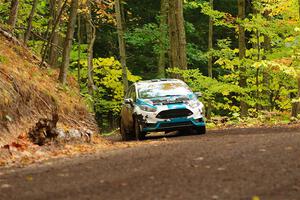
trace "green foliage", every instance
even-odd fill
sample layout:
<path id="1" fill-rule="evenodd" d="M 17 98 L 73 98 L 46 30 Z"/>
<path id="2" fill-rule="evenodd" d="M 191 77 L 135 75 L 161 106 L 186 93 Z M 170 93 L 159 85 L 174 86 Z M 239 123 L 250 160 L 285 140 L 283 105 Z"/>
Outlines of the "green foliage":
<path id="1" fill-rule="evenodd" d="M 79 50 L 79 45 L 75 43 L 72 47 L 71 53 L 70 54 L 70 58 L 71 62 L 74 61 L 78 60 L 78 52 L 80 49 L 80 59 L 82 60 L 87 59 L 87 54 L 88 44 L 82 44 L 81 43 L 80 48 Z"/>
<path id="2" fill-rule="evenodd" d="M 0 0 L 0 23 L 2 24 L 7 21 L 9 14 L 8 16 L 10 5 L 10 1 L 8 1 Z"/>
<path id="3" fill-rule="evenodd" d="M 212 9 L 207 1 L 203 3 L 198 5 L 200 6 L 202 10 L 201 11 L 202 13 L 211 17 L 214 21 L 214 26 L 223 26 L 231 28 L 234 28 L 236 24 L 232 23 L 233 17 L 232 18 L 231 14 L 216 10 Z"/>
<path id="4" fill-rule="evenodd" d="M 112 57 L 108 58 L 97 58 L 93 59 L 93 77 L 94 83 L 97 88 L 93 95 L 89 94 L 88 90 L 87 81 L 88 77 L 87 60 L 81 60 L 80 63 L 82 67 L 80 71 L 81 79 L 80 78 L 81 93 L 86 97 L 89 102 L 92 102 L 95 112 L 104 114 L 111 113 L 115 116 L 118 116 L 120 109 L 121 104 L 124 96 L 122 80 L 122 69 L 120 63 Z M 131 72 L 127 70 L 128 76 L 128 81 L 132 83 L 140 80 L 140 77 L 131 74 Z M 74 74 L 78 73 L 74 71 Z"/>
<path id="5" fill-rule="evenodd" d="M 192 43 L 188 43 L 187 46 L 187 51 L 188 63 L 191 67 L 195 62 L 203 62 L 201 63 L 207 62 L 207 58 L 206 54 L 202 51 L 200 50 L 198 46 Z"/>
<path id="6" fill-rule="evenodd" d="M 162 51 L 166 52 L 169 47 L 169 40 L 167 35 L 168 27 L 160 27 L 154 23 L 145 24 L 142 28 L 136 28 L 126 33 L 126 42 L 133 47 L 137 48 L 142 50 L 140 51 L 147 51 L 150 56 L 148 56 L 148 59 L 151 59 L 151 64 L 154 63 L 156 64 L 159 53 Z M 187 43 L 187 52 L 188 62 L 190 66 L 193 66 L 195 63 L 200 62 L 204 63 L 207 62 L 207 58 L 205 54 L 199 47 L 199 46 L 193 43 Z M 192 34 L 196 32 L 196 30 L 193 24 L 185 21 L 185 28 L 187 34 Z M 161 31 L 163 31 L 165 34 L 162 35 Z M 150 65 L 149 61 L 145 64 Z M 154 76 L 150 78 L 155 78 Z M 142 68 L 143 66 L 139 66 Z M 137 55 L 140 56 L 142 55 Z"/>
<path id="7" fill-rule="evenodd" d="M 5 56 L 0 55 L 0 63 L 5 63 L 7 59 L 6 58 Z"/>
<path id="8" fill-rule="evenodd" d="M 160 40 L 161 34 L 158 25 L 154 23 L 148 23 L 150 24 L 146 24 L 141 28 L 136 28 L 126 34 L 126 41 L 130 44 L 134 46 L 140 47 L 144 47 L 146 45 L 153 45 L 154 50 L 159 48 L 158 46 L 161 39 Z M 165 45 L 167 45 L 167 41 L 164 41 Z"/>
<path id="9" fill-rule="evenodd" d="M 202 75 L 197 69 L 191 70 L 169 69 L 168 72 L 172 75 L 181 76 L 185 82 L 191 87 L 193 91 L 199 91 L 203 93 L 202 101 L 203 101 L 205 105 L 211 104 L 214 110 L 215 114 L 232 115 L 239 111 L 239 107 L 237 107 L 235 103 L 239 94 L 245 94 L 245 91 L 237 85 L 235 84 L 222 82 L 212 78 Z"/>
<path id="10" fill-rule="evenodd" d="M 214 67 L 219 70 L 215 73 L 215 77 L 220 84 L 224 84 L 239 85 L 240 77 L 243 76 L 247 78 L 247 86 L 243 88 L 236 94 L 233 93 L 229 95 L 230 99 L 235 96 L 233 100 L 235 106 L 239 106 L 239 102 L 242 100 L 248 104 L 249 108 L 249 114 L 254 117 L 259 115 L 259 110 L 278 110 L 283 111 L 291 109 L 291 103 L 297 99 L 293 99 L 296 94 L 297 88 L 296 78 L 299 74 L 298 69 L 300 59 L 298 51 L 299 47 L 299 35 L 297 25 L 298 16 L 294 14 L 297 8 L 296 1 L 285 1 L 284 5 L 281 1 L 282 6 L 280 8 L 275 2 L 265 1 L 254 1 L 256 12 L 253 14 L 249 14 L 245 20 L 236 19 L 232 18 L 231 14 L 211 9 L 208 3 L 201 4 L 202 12 L 214 19 L 214 25 L 223 28 L 234 28 L 236 32 L 238 24 L 244 27 L 248 36 L 247 41 L 246 57 L 243 59 L 239 59 L 239 50 L 234 44 L 232 38 L 218 40 L 217 45 L 213 50 L 207 52 L 207 56 L 214 56 Z M 231 116 L 240 118 L 237 113 Z M 227 107 L 227 105 L 219 104 L 223 107 Z M 220 88 L 221 93 L 224 88 Z M 215 113 L 219 112 L 214 110 Z"/>

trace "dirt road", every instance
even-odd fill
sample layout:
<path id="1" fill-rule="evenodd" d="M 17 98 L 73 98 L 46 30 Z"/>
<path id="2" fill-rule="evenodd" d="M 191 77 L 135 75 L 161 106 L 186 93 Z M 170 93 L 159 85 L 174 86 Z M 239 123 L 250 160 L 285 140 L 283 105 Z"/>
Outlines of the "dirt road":
<path id="1" fill-rule="evenodd" d="M 158 140 L 158 143 L 148 143 L 130 148 L 115 150 L 95 155 L 56 161 L 48 164 L 21 169 L 0 169 L 0 199 L 111 199 L 191 199 L 204 200 L 208 199 L 245 200 L 257 199 L 266 200 L 300 200 L 300 131 L 283 129 L 236 129 L 234 130 L 210 132 L 203 136 L 170 137 L 166 139 L 153 138 L 149 140 Z"/>

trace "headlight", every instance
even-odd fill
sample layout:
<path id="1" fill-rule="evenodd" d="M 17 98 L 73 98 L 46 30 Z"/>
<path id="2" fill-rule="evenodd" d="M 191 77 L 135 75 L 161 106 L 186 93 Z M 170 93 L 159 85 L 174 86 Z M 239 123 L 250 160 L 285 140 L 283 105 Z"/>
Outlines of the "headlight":
<path id="1" fill-rule="evenodd" d="M 139 106 L 141 110 L 149 112 L 156 112 L 157 109 L 156 108 L 145 105 L 141 105 Z"/>
<path id="2" fill-rule="evenodd" d="M 193 101 L 189 101 L 188 105 L 189 103 L 189 107 L 190 105 L 193 109 L 194 108 L 200 107 L 199 108 L 201 107 L 201 103 L 199 101 L 191 100 Z"/>

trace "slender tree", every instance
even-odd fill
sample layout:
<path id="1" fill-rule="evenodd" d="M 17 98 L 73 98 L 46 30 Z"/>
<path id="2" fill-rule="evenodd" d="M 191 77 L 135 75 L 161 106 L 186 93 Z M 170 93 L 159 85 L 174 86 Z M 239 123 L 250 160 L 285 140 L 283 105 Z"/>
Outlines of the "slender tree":
<path id="1" fill-rule="evenodd" d="M 55 9 L 53 9 L 52 16 L 53 20 L 52 21 L 52 28 L 53 34 L 52 39 L 50 44 L 49 55 L 49 59 L 48 61 L 50 66 L 56 66 L 58 61 L 59 52 L 57 46 L 59 46 L 59 31 L 60 29 L 58 28 L 61 21 L 60 16 L 60 11 L 63 5 L 62 0 L 50 0 L 54 3 L 52 3 Z M 56 24 L 57 22 L 57 26 Z"/>
<path id="2" fill-rule="evenodd" d="M 24 43 L 27 44 L 28 38 L 29 40 L 31 34 L 32 24 L 33 19 L 36 9 L 38 2 L 38 0 L 34 0 L 33 3 L 30 14 L 28 19 L 27 28 L 25 32 L 24 39 Z"/>
<path id="3" fill-rule="evenodd" d="M 297 117 L 299 113 L 300 108 L 300 104 L 299 102 L 295 102 L 294 104 L 293 102 L 292 109 L 292 117 Z M 297 84 L 298 88 L 297 95 L 298 99 L 300 99 L 300 75 L 298 74 L 297 80 Z M 300 0 L 298 0 L 298 5 L 299 9 L 298 12 L 299 16 L 298 19 L 300 22 Z"/>
<path id="4" fill-rule="evenodd" d="M 158 63 L 158 76 L 164 78 L 165 76 L 166 57 L 167 50 L 166 47 L 165 41 L 167 37 L 167 27 L 168 19 L 167 21 L 168 14 L 169 0 L 161 0 L 160 17 L 160 39 L 159 44 L 160 42 L 160 49 Z"/>
<path id="5" fill-rule="evenodd" d="M 209 20 L 209 25 L 208 42 L 208 49 L 210 52 L 213 48 L 213 19 L 210 15 Z M 209 55 L 208 62 L 208 76 L 212 78 L 213 74 L 212 73 L 213 60 L 211 59 L 213 59 L 211 55 Z M 210 6 L 213 10 L 214 7 L 213 6 L 214 0 L 210 0 Z"/>
<path id="6" fill-rule="evenodd" d="M 208 49 L 210 52 L 213 48 L 213 19 L 210 15 L 209 20 L 209 25 L 208 42 Z M 209 55 L 208 62 L 208 76 L 212 78 L 213 76 L 212 68 L 213 66 L 213 59 L 212 55 Z M 209 120 L 211 117 L 211 112 L 212 108 L 211 101 L 209 101 L 208 103 L 207 110 L 207 114 L 206 116 Z M 209 4 L 212 9 L 214 8 L 213 3 L 214 5 L 214 0 L 210 0 Z"/>
<path id="7" fill-rule="evenodd" d="M 270 36 L 267 34 L 263 34 L 264 39 L 262 43 L 262 47 L 265 53 L 270 53 L 272 50 L 271 41 L 272 43 Z M 262 83 L 264 87 L 262 88 L 268 88 L 268 87 L 270 83 L 270 76 L 269 71 L 265 70 L 263 72 L 263 83 Z M 270 11 L 265 11 L 263 14 L 263 16 L 268 20 L 266 21 L 271 21 L 272 19 L 270 15 Z M 269 106 L 264 106 L 264 109 L 269 110 L 272 108 L 272 99 L 270 98 L 269 102 L 270 102 Z M 262 93 L 268 96 L 272 95 L 271 94 L 269 90 L 267 89 L 263 89 Z M 260 52 L 259 49 L 260 49 L 258 46 L 258 52 Z M 260 56 L 257 57 L 260 58 Z M 266 58 L 261 58 L 264 59 Z M 258 39 L 259 41 L 259 38 Z"/>
<path id="8" fill-rule="evenodd" d="M 246 46 L 245 31 L 244 27 L 240 24 L 238 26 L 239 42 L 238 40 L 239 46 L 239 57 L 241 65 L 240 68 L 240 78 L 239 83 L 240 87 L 245 88 L 247 85 L 247 79 L 245 74 L 246 70 L 245 66 L 243 66 L 243 59 L 245 58 L 246 54 Z M 246 5 L 246 4 L 245 0 L 238 0 L 238 18 L 242 20 L 245 19 L 246 15 L 246 9 L 245 11 Z M 241 116 L 242 117 L 246 117 L 248 113 L 248 106 L 246 102 L 242 99 L 244 97 L 242 97 L 240 102 Z"/>
<path id="9" fill-rule="evenodd" d="M 80 12 L 77 17 L 78 21 L 77 19 L 77 30 L 78 28 L 77 33 L 78 47 L 78 51 L 77 58 L 78 56 L 77 65 L 77 72 L 78 84 L 80 84 L 81 76 L 81 62 L 80 64 L 81 56 L 81 45 L 82 41 L 81 36 L 81 17 Z"/>
<path id="10" fill-rule="evenodd" d="M 11 3 L 10 14 L 8 20 L 8 22 L 7 22 L 10 27 L 12 33 L 14 30 L 16 25 L 18 13 L 19 5 L 19 0 L 12 0 Z"/>
<path id="11" fill-rule="evenodd" d="M 42 60 L 40 64 L 42 66 L 44 62 L 46 59 L 48 49 L 51 44 L 52 46 L 52 42 L 55 35 L 56 30 L 57 32 L 56 27 L 57 27 L 59 23 L 64 10 L 65 10 L 67 3 L 68 0 L 65 0 L 64 3 L 59 11 L 59 13 L 56 19 L 55 20 L 54 25 L 53 25 L 51 33 L 47 41 L 46 40 L 46 45 L 42 45 L 46 47 L 42 47 L 42 50 L 43 48 L 41 55 L 42 53 Z M 68 24 L 68 29 L 70 25 L 71 24 Z M 76 20 L 76 15 L 75 17 L 75 22 Z M 76 11 L 77 13 L 77 10 Z M 64 47 L 65 49 L 65 46 Z"/>
<path id="12" fill-rule="evenodd" d="M 116 20 L 117 26 L 118 37 L 119 47 L 120 58 L 121 62 L 122 70 L 122 79 L 124 87 L 124 93 L 126 93 L 128 88 L 128 79 L 127 75 L 126 58 L 126 52 L 124 36 L 124 28 L 123 24 L 124 20 L 121 9 L 121 4 L 122 0 L 116 0 L 115 3 Z"/>
<path id="13" fill-rule="evenodd" d="M 71 3 L 70 13 L 68 23 L 67 31 L 65 39 L 63 53 L 62 58 L 62 62 L 59 75 L 59 80 L 62 84 L 66 84 L 67 76 L 70 60 L 70 53 L 72 46 L 72 41 L 73 39 L 76 22 L 77 11 L 78 7 L 78 0 L 72 0 Z"/>
<path id="14" fill-rule="evenodd" d="M 89 93 L 92 94 L 94 93 L 92 92 L 96 89 L 94 84 L 93 77 L 93 50 L 94 44 L 96 37 L 96 29 L 93 23 L 91 13 L 91 3 L 89 0 L 87 3 L 88 11 L 86 14 L 86 22 L 87 36 L 88 50 L 87 48 L 88 66 L 88 85 Z"/>
<path id="15" fill-rule="evenodd" d="M 177 67 L 181 69 L 187 69 L 187 65 L 186 46 L 186 37 L 184 24 L 183 7 L 183 0 L 169 0 L 169 18 L 168 18 L 170 45 L 170 65 L 172 68 Z"/>

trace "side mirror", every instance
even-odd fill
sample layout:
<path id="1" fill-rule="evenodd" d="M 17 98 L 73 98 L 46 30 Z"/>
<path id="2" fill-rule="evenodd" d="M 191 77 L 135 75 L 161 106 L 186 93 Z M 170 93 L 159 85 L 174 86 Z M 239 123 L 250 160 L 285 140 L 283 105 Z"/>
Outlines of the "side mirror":
<path id="1" fill-rule="evenodd" d="M 133 99 L 131 98 L 126 98 L 128 99 L 124 99 L 124 103 L 127 104 L 132 104 L 133 103 Z"/>
<path id="2" fill-rule="evenodd" d="M 195 92 L 194 94 L 198 97 L 202 97 L 202 93 L 200 92 Z"/>

